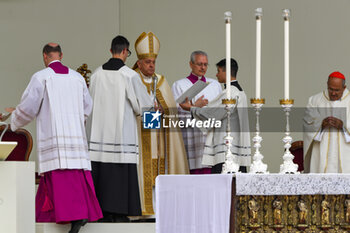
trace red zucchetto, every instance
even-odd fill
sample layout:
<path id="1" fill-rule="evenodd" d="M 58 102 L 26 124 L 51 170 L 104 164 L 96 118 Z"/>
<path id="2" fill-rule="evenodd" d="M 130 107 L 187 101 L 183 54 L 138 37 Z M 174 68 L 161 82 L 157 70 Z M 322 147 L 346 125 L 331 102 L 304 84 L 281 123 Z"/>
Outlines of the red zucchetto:
<path id="1" fill-rule="evenodd" d="M 335 78 L 339 78 L 345 80 L 345 76 L 341 73 L 338 71 L 336 71 L 332 73 L 329 75 L 329 78 L 334 77 Z"/>

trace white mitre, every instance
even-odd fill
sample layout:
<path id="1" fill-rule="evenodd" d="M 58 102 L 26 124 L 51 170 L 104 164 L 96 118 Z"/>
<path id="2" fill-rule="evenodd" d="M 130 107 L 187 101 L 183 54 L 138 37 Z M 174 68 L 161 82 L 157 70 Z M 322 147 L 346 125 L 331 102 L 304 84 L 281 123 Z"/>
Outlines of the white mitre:
<path id="1" fill-rule="evenodd" d="M 144 31 L 138 38 L 135 43 L 135 48 L 138 58 L 138 59 L 153 58 L 157 58 L 158 52 L 159 54 L 160 44 L 159 39 L 152 32 L 145 33 Z"/>

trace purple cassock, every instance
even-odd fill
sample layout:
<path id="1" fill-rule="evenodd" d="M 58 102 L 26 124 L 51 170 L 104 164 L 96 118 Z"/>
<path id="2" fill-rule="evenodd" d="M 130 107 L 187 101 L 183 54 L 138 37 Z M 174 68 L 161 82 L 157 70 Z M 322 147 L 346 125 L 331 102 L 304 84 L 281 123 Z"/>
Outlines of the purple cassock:
<path id="1" fill-rule="evenodd" d="M 206 82 L 206 79 L 203 75 L 200 80 L 199 78 L 198 77 L 191 73 L 187 78 L 188 79 L 193 83 L 191 84 L 195 84 L 198 80 L 204 81 L 202 82 Z"/>
<path id="2" fill-rule="evenodd" d="M 90 171 L 81 169 L 64 169 L 60 170 L 55 170 L 44 173 L 40 180 L 40 182 L 36 197 L 36 222 L 46 222 L 67 223 L 76 220 L 87 219 L 90 221 L 96 221 L 103 217 L 100 206 L 96 197 L 94 185 Z M 58 61 L 56 61 L 49 64 L 49 67 L 59 74 L 69 74 L 69 69 Z"/>

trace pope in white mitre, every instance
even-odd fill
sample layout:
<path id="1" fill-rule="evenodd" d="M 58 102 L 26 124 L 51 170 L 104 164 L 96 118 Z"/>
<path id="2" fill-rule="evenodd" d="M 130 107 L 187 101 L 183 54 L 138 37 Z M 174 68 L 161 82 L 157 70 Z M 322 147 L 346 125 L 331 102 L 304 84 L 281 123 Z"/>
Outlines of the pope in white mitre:
<path id="1" fill-rule="evenodd" d="M 142 215 L 149 216 L 154 214 L 154 189 L 156 176 L 160 174 L 189 174 L 187 158 L 182 136 L 180 129 L 163 128 L 154 130 L 144 129 L 139 124 L 140 150 L 140 161 L 138 166 L 140 191 L 142 210 Z M 155 65 L 160 46 L 158 38 L 151 32 L 146 33 L 144 31 L 138 38 L 135 43 L 135 49 L 137 54 L 138 60 L 134 67 L 142 82 L 146 87 L 149 94 L 153 100 L 155 109 L 162 113 L 163 118 L 165 115 L 172 116 L 175 121 L 178 113 L 175 101 L 170 87 L 164 76 L 155 73 Z"/>
<path id="2" fill-rule="evenodd" d="M 339 72 L 334 72 L 329 75 L 326 90 L 309 98 L 308 104 L 304 118 L 304 150 L 305 172 L 318 173 L 350 173 L 350 149 L 349 118 L 350 102 L 349 91 L 346 87 L 345 82 L 345 76 Z"/>

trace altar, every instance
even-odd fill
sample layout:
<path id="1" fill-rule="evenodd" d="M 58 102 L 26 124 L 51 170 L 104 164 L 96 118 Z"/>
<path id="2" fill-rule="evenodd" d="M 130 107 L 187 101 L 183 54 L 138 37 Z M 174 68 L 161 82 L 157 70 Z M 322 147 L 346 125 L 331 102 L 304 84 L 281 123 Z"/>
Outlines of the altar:
<path id="1" fill-rule="evenodd" d="M 297 175 L 287 174 L 246 174 L 220 175 L 176 175 L 158 176 L 156 187 L 156 233 L 173 233 L 177 232 L 186 233 L 208 233 L 259 232 L 349 232 L 350 228 L 350 174 L 301 174 Z"/>

